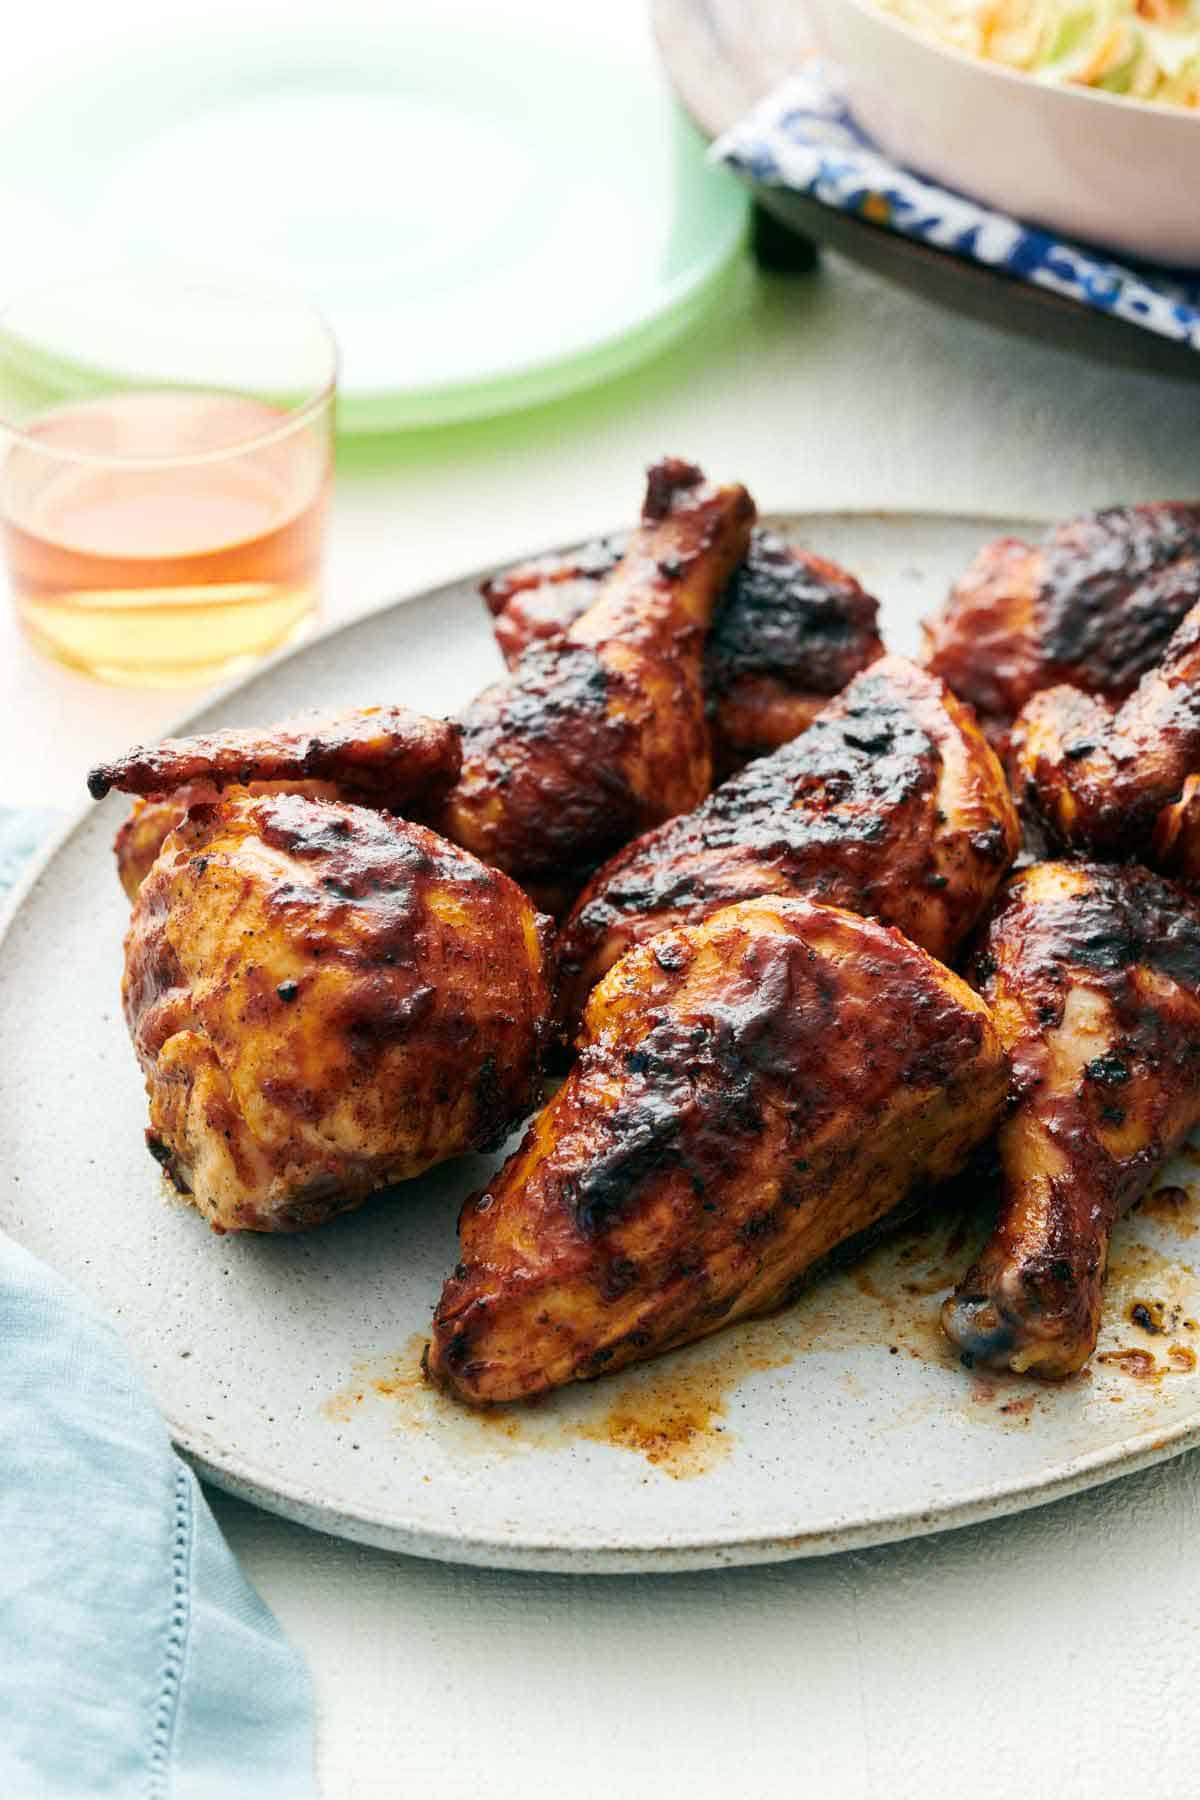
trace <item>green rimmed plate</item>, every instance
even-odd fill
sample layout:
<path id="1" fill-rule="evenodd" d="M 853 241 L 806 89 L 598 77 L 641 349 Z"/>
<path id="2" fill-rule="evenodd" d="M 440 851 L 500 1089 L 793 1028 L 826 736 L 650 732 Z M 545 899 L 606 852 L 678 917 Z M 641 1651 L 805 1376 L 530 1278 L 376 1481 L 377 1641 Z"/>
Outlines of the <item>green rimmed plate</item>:
<path id="1" fill-rule="evenodd" d="M 459 1 L 358 25 L 342 8 L 325 28 L 308 25 L 287 40 L 175 37 L 104 68 L 66 66 L 0 128 L 0 228 L 13 254 L 5 263 L 37 278 L 134 263 L 271 283 L 300 293 L 329 317 L 343 351 L 340 428 L 355 434 L 478 418 L 549 399 L 608 377 L 665 346 L 715 297 L 743 239 L 747 201 L 733 179 L 705 166 L 702 144 L 631 35 L 571 17 L 551 34 L 517 9 Z"/>

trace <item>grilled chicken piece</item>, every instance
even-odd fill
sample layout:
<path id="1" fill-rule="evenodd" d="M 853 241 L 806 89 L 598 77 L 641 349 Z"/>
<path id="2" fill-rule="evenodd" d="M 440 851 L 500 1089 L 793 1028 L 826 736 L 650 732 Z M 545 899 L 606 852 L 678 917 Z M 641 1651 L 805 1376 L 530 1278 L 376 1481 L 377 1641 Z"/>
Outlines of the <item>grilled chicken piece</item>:
<path id="1" fill-rule="evenodd" d="M 902 657 L 887 656 L 855 679 L 803 736 L 749 766 L 718 789 L 692 814 L 676 818 L 628 846 L 598 872 L 564 925 L 560 942 L 560 1015 L 568 1025 L 576 1019 L 592 986 L 629 948 L 668 927 L 698 922 L 721 907 L 762 894 L 802 894 L 892 923 L 933 954 L 947 960 L 988 904 L 1020 843 L 1019 827 L 1001 768 L 970 713 L 939 680 Z"/>
<path id="2" fill-rule="evenodd" d="M 209 780 L 191 782 L 163 797 L 147 798 L 135 797 L 129 814 L 118 829 L 113 845 L 119 880 L 131 903 L 135 900 L 142 884 L 160 853 L 167 837 L 184 819 L 192 806 L 216 801 L 221 790 Z M 313 781 L 277 782 L 247 781 L 245 791 L 256 795 L 283 792 L 297 793 L 313 799 L 339 799 L 343 795 L 336 783 Z"/>
<path id="3" fill-rule="evenodd" d="M 1061 843 L 1103 856 L 1117 854 L 1155 858 L 1155 848 L 1171 864 L 1187 863 L 1194 825 L 1194 802 L 1183 794 L 1189 777 L 1200 768 L 1200 607 L 1197 603 L 1175 631 L 1158 666 L 1144 676 L 1133 694 L 1115 712 L 1103 701 L 1071 687 L 1055 687 L 1032 698 L 1013 728 L 1010 762 L 1014 785 Z"/>
<path id="4" fill-rule="evenodd" d="M 1200 907 L 1139 866 L 1042 863 L 1009 881 L 967 973 L 987 1000 L 1012 1065 L 1015 1108 L 998 1135 L 1003 1190 L 994 1234 L 943 1310 L 945 1331 L 970 1360 L 1055 1379 L 1082 1368 L 1096 1344 L 1110 1232 L 1116 1220 L 1147 1188 L 1158 1166 L 1200 1120 Z"/>
<path id="5" fill-rule="evenodd" d="M 135 797 L 130 812 L 117 831 L 113 844 L 119 879 L 128 899 L 133 903 L 142 884 L 157 858 L 168 835 L 184 818 L 191 805 L 214 800 L 217 793 L 210 782 L 189 783 L 165 798 L 151 799 Z"/>
<path id="6" fill-rule="evenodd" d="M 131 902 L 168 836 L 192 805 L 213 799 L 232 783 L 258 793 L 295 790 L 312 798 L 345 798 L 422 817 L 441 803 L 457 778 L 462 762 L 457 726 L 398 707 L 373 707 L 334 712 L 301 714 L 264 728 L 234 728 L 192 738 L 168 739 L 149 747 L 136 746 L 115 762 L 95 767 L 88 776 L 88 789 L 97 800 L 115 788 L 135 795 L 134 805 L 113 842 L 119 878 Z"/>
<path id="7" fill-rule="evenodd" d="M 507 666 L 511 671 L 531 644 L 561 636 L 597 599 L 597 584 L 612 573 L 622 559 L 628 545 L 628 535 L 621 535 L 595 540 L 570 553 L 549 555 L 528 560 L 482 582 L 480 591 L 493 620 L 493 634 Z"/>
<path id="8" fill-rule="evenodd" d="M 1158 660 L 1172 632 L 1200 596 L 1200 504 L 1162 503 L 1106 509 L 1057 526 L 1038 547 L 1013 538 L 987 544 L 952 591 L 941 615 L 925 623 L 926 664 L 974 706 L 989 737 L 1003 750 L 1009 726 L 1034 693 L 1063 683 L 1120 701 Z"/>
<path id="9" fill-rule="evenodd" d="M 748 554 L 733 575 L 717 607 L 705 649 L 704 682 L 718 780 L 800 734 L 834 694 L 884 652 L 877 630 L 877 602 L 838 565 L 788 544 L 775 533 L 759 527 L 752 532 Z M 571 556 L 546 558 L 521 565 L 484 584 L 484 597 L 494 616 L 496 641 L 511 668 L 529 644 L 561 634 L 595 599 L 595 582 L 615 566 L 622 552 L 621 539 L 594 542 Z"/>
<path id="10" fill-rule="evenodd" d="M 98 800 L 114 789 L 137 795 L 165 795 L 189 783 L 203 779 L 217 789 L 255 779 L 271 782 L 317 780 L 335 782 L 345 797 L 403 812 L 413 802 L 435 806 L 452 788 L 462 766 L 459 733 L 453 722 L 432 719 L 403 707 L 374 707 L 300 714 L 265 728 L 233 728 L 191 738 L 167 739 L 151 747 L 137 746 L 112 763 L 99 765 L 88 775 L 88 791 Z"/>
<path id="11" fill-rule="evenodd" d="M 672 459 L 650 470 L 642 524 L 620 565 L 599 585 L 594 603 L 559 637 L 526 653 L 510 677 L 484 691 L 463 715 L 463 771 L 437 822 L 447 836 L 536 889 L 574 890 L 603 857 L 640 830 L 696 803 L 711 786 L 711 755 L 701 685 L 703 643 L 717 599 L 747 547 L 754 506 L 743 487 L 709 487 L 698 469 Z"/>
<path id="12" fill-rule="evenodd" d="M 1156 819 L 1147 860 L 1153 868 L 1190 888 L 1200 885 L 1200 775 L 1190 775 L 1184 783 L 1178 799 L 1164 808 Z"/>
<path id="13" fill-rule="evenodd" d="M 779 1306 L 830 1250 L 910 1203 L 914 1193 L 955 1173 L 1003 1110 L 1008 1072 L 988 1010 L 967 985 L 893 929 L 807 900 L 771 898 L 732 906 L 693 928 L 671 931 L 627 955 L 591 996 L 580 1060 L 486 1192 L 467 1202 L 461 1220 L 461 1261 L 442 1292 L 427 1360 L 431 1377 L 473 1405 L 513 1400 L 619 1368 Z"/>
<path id="14" fill-rule="evenodd" d="M 749 554 L 736 571 L 716 616 L 706 651 L 706 685 L 714 732 L 718 775 L 722 778 L 760 755 L 767 754 L 806 730 L 831 698 L 842 691 L 852 678 L 884 655 L 877 629 L 878 604 L 848 573 L 830 561 L 795 548 L 774 533 L 763 530 L 753 534 Z"/>
<path id="15" fill-rule="evenodd" d="M 371 809 L 287 793 L 255 796 L 234 787 L 216 802 L 195 806 L 169 838 L 138 894 L 126 943 L 123 1005 L 151 1102 L 148 1144 L 175 1183 L 219 1230 L 285 1231 L 308 1226 L 361 1203 L 372 1191 L 465 1151 L 497 1145 L 538 1099 L 542 1034 L 547 1007 L 546 921 L 511 880 L 425 828 Z"/>

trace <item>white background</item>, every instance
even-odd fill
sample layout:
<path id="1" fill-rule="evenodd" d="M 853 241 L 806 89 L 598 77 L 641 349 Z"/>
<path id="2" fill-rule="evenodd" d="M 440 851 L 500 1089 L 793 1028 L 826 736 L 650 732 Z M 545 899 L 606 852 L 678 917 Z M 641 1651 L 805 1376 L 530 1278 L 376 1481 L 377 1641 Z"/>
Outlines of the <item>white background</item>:
<path id="1" fill-rule="evenodd" d="M 769 1569 L 627 1580 L 500 1575 L 419 1563 L 335 1543 L 218 1497 L 217 1511 L 246 1569 L 309 1658 L 319 1693 L 321 1774 L 328 1797 L 432 1793 L 445 1800 L 618 1796 L 963 1800 L 1194 1792 L 1200 1752 L 1200 1456 L 1024 1517 L 890 1549 Z M 733 297 L 678 349 L 594 395 L 479 426 L 348 447 L 340 465 L 325 596 L 329 620 L 470 568 L 628 519 L 645 462 L 668 449 L 747 483 L 763 508 L 858 506 L 1059 513 L 1111 502 L 1200 491 L 1200 388 L 1089 365 L 950 318 L 828 258 L 816 279 L 761 279 L 747 269 Z M 100 689 L 32 658 L 0 609 L 0 799 L 74 805 L 89 761 L 164 726 L 189 700 Z M 0 106 L 67 49 L 112 53 L 164 26 L 162 0 L 4 0 Z M 186 0 L 169 8 L 172 31 L 277 17 L 281 31 L 307 8 L 293 0 Z M 602 16 L 632 58 L 652 55 L 638 0 L 607 0 Z M 563 0 L 523 0 L 562 28 Z M 339 6 L 348 29 L 388 7 Z M 2 287 L 36 272 L 7 267 L 0 241 Z"/>

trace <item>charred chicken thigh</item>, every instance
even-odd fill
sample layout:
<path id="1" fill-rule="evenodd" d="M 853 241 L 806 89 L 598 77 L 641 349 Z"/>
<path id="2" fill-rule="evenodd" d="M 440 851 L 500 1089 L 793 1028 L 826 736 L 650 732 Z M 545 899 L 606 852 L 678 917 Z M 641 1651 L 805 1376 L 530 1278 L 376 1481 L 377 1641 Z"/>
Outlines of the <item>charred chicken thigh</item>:
<path id="1" fill-rule="evenodd" d="M 975 708 L 988 735 L 1002 748 L 1012 722 L 1034 693 L 1063 683 L 1119 702 L 1158 660 L 1172 632 L 1200 596 L 1200 504 L 1158 503 L 1106 509 L 1056 526 L 1039 546 L 1016 539 L 1000 539 L 986 546 L 953 589 L 941 615 L 925 623 L 925 663 Z"/>
<path id="2" fill-rule="evenodd" d="M 719 779 L 806 731 L 831 698 L 885 653 L 877 628 L 877 603 L 849 573 L 830 561 L 790 545 L 777 534 L 763 530 L 753 534 L 748 555 L 736 571 L 716 615 L 706 650 L 705 675 Z"/>
<path id="3" fill-rule="evenodd" d="M 457 778 L 461 764 L 459 733 L 453 722 L 432 719 L 403 707 L 377 707 L 300 714 L 266 727 L 235 728 L 133 748 L 111 763 L 99 765 L 88 776 L 89 792 L 98 800 L 114 789 L 136 796 L 132 811 L 120 829 L 114 846 L 121 882 L 132 901 L 167 836 L 192 804 L 211 799 L 232 783 L 259 791 L 300 791 L 314 798 L 344 798 L 421 817 L 439 805 Z"/>
<path id="4" fill-rule="evenodd" d="M 1197 855 L 1194 787 L 1188 779 L 1200 771 L 1200 606 L 1194 606 L 1172 636 L 1160 663 L 1143 677 L 1133 694 L 1115 711 L 1102 700 L 1071 687 L 1056 687 L 1033 697 L 1014 725 L 1010 761 L 1014 786 L 1062 844 L 1099 855 L 1134 855 L 1168 868 L 1188 867 Z"/>
<path id="5" fill-rule="evenodd" d="M 986 998 L 1011 1063 L 1015 1108 L 998 1133 L 1003 1188 L 993 1236 L 942 1311 L 945 1331 L 970 1360 L 1056 1379 L 1079 1371 L 1095 1348 L 1110 1234 L 1117 1218 L 1146 1190 L 1159 1164 L 1200 1120 L 1200 909 L 1171 886 L 1137 866 L 1041 863 L 1010 879 L 967 972 Z"/>
<path id="6" fill-rule="evenodd" d="M 539 892 L 573 893 L 604 855 L 645 827 L 697 803 L 711 784 L 711 752 L 701 682 L 703 644 L 717 599 L 746 549 L 755 509 L 744 488 L 708 486 L 698 468 L 669 459 L 650 470 L 642 521 L 619 565 L 597 586 L 596 598 L 564 634 L 526 651 L 508 678 L 485 690 L 463 713 L 463 770 L 437 821 L 444 834 Z"/>
<path id="7" fill-rule="evenodd" d="M 217 1229 L 281 1231 L 306 1227 L 360 1203 L 374 1190 L 462 1152 L 497 1145 L 537 1100 L 547 995 L 546 921 L 513 881 L 419 825 L 351 803 L 232 788 L 219 799 L 195 805 L 168 838 L 138 894 L 126 943 L 123 1005 L 151 1102 L 148 1144 L 175 1183 Z"/>
<path id="8" fill-rule="evenodd" d="M 947 960 L 985 909 L 1020 843 L 1019 827 L 1000 765 L 969 712 L 937 678 L 901 657 L 887 656 L 856 677 L 803 735 L 729 779 L 692 813 L 674 819 L 627 846 L 596 874 L 565 923 L 559 940 L 560 1012 L 568 1027 L 578 1016 L 592 986 L 628 949 L 668 927 L 696 923 L 723 906 L 762 894 L 801 894 L 893 923 L 929 952 Z"/>
<path id="9" fill-rule="evenodd" d="M 704 652 L 704 686 L 713 739 L 715 771 L 719 779 L 799 734 L 852 677 L 884 654 L 877 628 L 877 602 L 838 565 L 789 544 L 771 530 L 755 528 L 746 558 L 738 565 L 718 604 Z M 493 616 L 496 640 L 510 668 L 531 643 L 559 636 L 595 600 L 596 582 L 615 567 L 623 551 L 622 539 L 600 540 L 569 556 L 546 557 L 518 566 L 483 584 L 484 597 Z"/>
<path id="10" fill-rule="evenodd" d="M 692 928 L 668 931 L 627 954 L 590 997 L 580 1060 L 487 1191 L 467 1202 L 460 1222 L 461 1257 L 437 1308 L 427 1363 L 432 1378 L 472 1405 L 516 1400 L 642 1360 L 784 1303 L 805 1274 L 835 1247 L 878 1224 L 922 1189 L 955 1173 L 1001 1115 L 1007 1079 L 1004 1057 L 985 1005 L 960 979 L 892 929 L 832 907 L 776 897 L 731 906 Z"/>

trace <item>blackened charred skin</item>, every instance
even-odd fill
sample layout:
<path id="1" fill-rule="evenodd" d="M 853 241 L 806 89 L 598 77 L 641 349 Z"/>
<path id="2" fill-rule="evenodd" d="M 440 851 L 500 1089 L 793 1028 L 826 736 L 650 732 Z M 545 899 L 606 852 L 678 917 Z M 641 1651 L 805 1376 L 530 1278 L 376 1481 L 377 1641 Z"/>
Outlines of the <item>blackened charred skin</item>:
<path id="1" fill-rule="evenodd" d="M 1158 661 L 1175 628 L 1200 597 L 1200 504 L 1155 503 L 1146 505 L 1108 508 L 1057 527 L 1044 543 L 1037 609 L 1046 662 L 1053 671 L 1045 686 L 1066 682 L 1109 697 L 1126 697 L 1143 674 Z"/>
<path id="2" fill-rule="evenodd" d="M 668 926 L 698 922 L 722 906 L 770 892 L 802 894 L 895 924 L 923 948 L 947 959 L 986 906 L 1019 842 L 1016 818 L 999 766 L 970 717 L 939 682 L 903 659 L 888 657 L 858 676 L 803 735 L 723 783 L 701 806 L 639 839 L 600 870 L 565 923 L 560 940 L 560 1016 L 569 1029 L 595 980 L 628 948 Z"/>
<path id="3" fill-rule="evenodd" d="M 705 478 L 701 468 L 681 459 L 668 457 L 651 466 L 647 473 L 647 485 L 642 518 L 649 523 L 660 522 L 668 517 L 678 496 L 702 486 Z"/>
<path id="4" fill-rule="evenodd" d="M 590 604 L 562 634 L 548 638 L 538 633 L 504 680 L 488 688 L 463 712 L 463 771 L 438 820 L 444 833 L 548 899 L 577 873 L 580 882 L 614 849 L 641 830 L 694 804 L 711 785 L 711 749 L 701 686 L 703 645 L 717 600 L 747 545 L 755 509 L 744 488 L 709 487 L 694 466 L 671 460 L 651 470 L 642 521 L 619 564 L 595 584 Z"/>
<path id="5" fill-rule="evenodd" d="M 1050 832 L 1062 843 L 1093 855 L 1134 857 L 1170 869 L 1181 863 L 1188 868 L 1198 832 L 1186 795 L 1200 762 L 1200 601 L 1174 631 L 1157 665 L 1144 675 L 1132 695 L 1115 711 L 1073 686 L 1060 686 L 1035 696 L 1019 716 L 1012 733 L 1011 760 L 1014 783 L 1024 788 Z"/>
<path id="6" fill-rule="evenodd" d="M 536 646 L 525 652 L 515 670 L 516 680 L 486 691 L 462 714 L 463 741 L 469 761 L 488 770 L 506 805 L 506 840 L 523 877 L 535 881 L 552 879 L 566 868 L 588 868 L 639 829 L 640 808 L 623 766 L 634 742 L 630 720 L 608 709 L 625 684 L 605 667 L 593 647 L 561 641 L 546 649 Z M 530 777 L 541 750 L 554 759 L 556 784 L 563 792 L 561 804 Z"/>
<path id="7" fill-rule="evenodd" d="M 987 544 L 954 587 L 941 614 L 925 624 L 927 663 L 975 708 L 992 741 L 1004 752 L 1012 723 L 1034 694 L 1064 683 L 1111 701 L 1123 701 L 1161 656 L 1169 638 L 1200 594 L 1200 506 L 1191 502 L 1109 508 L 1056 526 L 1039 547 L 1013 538 Z"/>
<path id="8" fill-rule="evenodd" d="M 728 587 L 706 649 L 705 680 L 718 777 L 726 776 L 807 731 L 827 699 L 841 692 L 850 680 L 884 655 L 877 629 L 877 602 L 849 575 L 834 564 L 789 545 L 772 532 L 760 531 L 752 536 L 750 551 Z"/>
<path id="9" fill-rule="evenodd" d="M 959 980 L 896 933 L 871 922 L 803 901 L 771 899 L 725 909 L 699 927 L 670 934 L 679 955 L 661 957 L 662 939 L 633 951 L 610 975 L 589 1003 L 587 1043 L 566 1082 L 483 1197 L 462 1211 L 462 1261 L 446 1285 L 434 1322 L 431 1375 L 474 1404 L 510 1399 L 613 1369 L 712 1331 L 726 1319 L 773 1309 L 840 1243 L 870 1229 L 961 1163 L 1003 1109 L 1007 1074 L 989 1018 Z"/>
<path id="10" fill-rule="evenodd" d="M 787 544 L 777 533 L 758 527 L 751 534 L 749 550 L 721 595 L 704 652 L 704 690 L 718 776 L 723 777 L 806 730 L 823 703 L 884 653 L 877 627 L 878 604 L 852 576 L 832 562 Z M 594 602 L 597 582 L 615 567 L 629 540 L 616 538 L 595 541 L 580 551 L 523 564 L 484 583 L 481 591 L 493 617 L 496 640 L 510 669 L 529 645 L 559 637 Z"/>
<path id="11" fill-rule="evenodd" d="M 715 699 L 727 694 L 741 675 L 772 674 L 794 691 L 830 697 L 840 692 L 854 676 L 883 653 L 877 632 L 878 603 L 852 576 L 832 562 L 795 549 L 776 533 L 759 527 L 752 535 L 749 553 L 734 574 L 718 610 L 706 654 L 708 691 Z"/>
<path id="12" fill-rule="evenodd" d="M 967 973 L 991 1006 L 1011 1060 L 1014 1109 L 999 1135 L 1002 1182 L 996 1230 L 942 1313 L 946 1333 L 977 1362 L 1060 1379 L 1082 1368 L 1096 1343 L 1109 1238 L 1116 1219 L 1146 1190 L 1158 1166 L 1200 1119 L 1200 908 L 1177 888 L 1135 865 L 1042 863 L 1009 879 Z"/>

